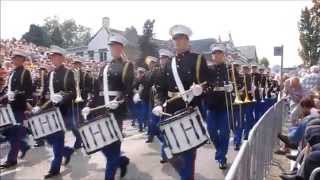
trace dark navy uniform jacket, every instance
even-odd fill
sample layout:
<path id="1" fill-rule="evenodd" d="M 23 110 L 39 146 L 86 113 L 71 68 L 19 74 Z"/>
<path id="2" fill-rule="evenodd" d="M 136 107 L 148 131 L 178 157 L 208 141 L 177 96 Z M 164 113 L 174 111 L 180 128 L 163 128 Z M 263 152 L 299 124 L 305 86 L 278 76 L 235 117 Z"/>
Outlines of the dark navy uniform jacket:
<path id="1" fill-rule="evenodd" d="M 131 99 L 133 94 L 132 89 L 134 74 L 133 65 L 131 62 L 127 62 L 120 58 L 118 59 L 113 59 L 110 63 L 108 70 L 108 85 L 109 91 L 117 91 L 121 93 L 117 100 L 125 100 L 125 102 L 121 104 L 117 109 L 110 111 L 114 113 L 116 120 L 121 121 L 125 118 L 127 110 L 126 101 L 127 103 L 130 97 Z M 99 75 L 97 79 L 95 79 L 93 90 L 93 96 L 90 100 L 88 104 L 89 107 L 93 107 L 100 106 L 105 104 L 104 100 L 103 91 L 103 72 L 106 65 L 100 69 Z M 102 109 L 91 113 L 89 117 L 95 117 L 106 113 L 106 109 Z M 117 97 L 115 96 L 109 96 L 110 101 Z"/>
<path id="2" fill-rule="evenodd" d="M 73 100 L 74 100 L 76 95 L 75 90 L 75 86 L 74 75 L 72 71 L 64 67 L 64 65 L 62 65 L 54 69 L 55 74 L 54 75 L 53 83 L 54 93 L 64 92 L 63 93 L 63 100 L 55 106 L 58 106 L 61 112 L 62 116 L 66 116 L 72 107 Z M 50 93 L 49 88 L 49 80 L 48 80 L 46 84 L 44 94 Z M 51 73 L 53 72 L 52 70 L 49 74 L 49 78 L 50 80 Z"/>
<path id="3" fill-rule="evenodd" d="M 14 113 L 20 111 L 24 112 L 27 108 L 27 107 L 26 103 L 32 101 L 32 87 L 33 89 L 31 75 L 30 71 L 26 69 L 22 66 L 19 66 L 13 70 L 13 76 L 11 80 L 11 90 L 16 92 L 15 99 L 14 101 L 10 102 L 11 107 Z M 16 120 L 19 121 L 21 120 Z"/>
<path id="4" fill-rule="evenodd" d="M 187 50 L 186 52 L 179 54 L 174 58 L 176 58 L 177 70 L 185 90 L 188 90 L 193 83 L 199 84 L 205 81 L 207 77 L 208 68 L 204 57 L 196 53 L 193 53 Z M 174 78 L 171 66 L 171 59 L 164 67 L 159 78 L 159 84 L 156 97 L 155 104 L 157 105 L 161 105 L 169 98 L 170 93 L 169 92 L 178 94 L 179 91 Z M 168 103 L 164 110 L 165 111 L 172 114 L 173 113 L 186 107 L 186 105 L 182 98 L 180 98 L 175 101 L 171 103 Z M 198 106 L 201 104 L 200 97 L 195 97 L 190 104 L 192 106 Z"/>
<path id="5" fill-rule="evenodd" d="M 210 110 L 223 111 L 227 110 L 226 109 L 227 102 L 228 104 L 229 108 L 231 104 L 230 93 L 227 92 L 227 99 L 226 96 L 226 92 L 221 90 L 217 90 L 217 88 L 223 88 L 225 84 L 229 84 L 230 79 L 228 78 L 231 78 L 231 74 L 227 74 L 230 73 L 229 67 L 224 63 L 220 63 L 222 64 L 215 64 L 211 66 L 209 66 L 209 73 L 207 78 L 208 80 L 208 88 L 206 94 L 205 101 L 206 99 L 207 108 Z"/>

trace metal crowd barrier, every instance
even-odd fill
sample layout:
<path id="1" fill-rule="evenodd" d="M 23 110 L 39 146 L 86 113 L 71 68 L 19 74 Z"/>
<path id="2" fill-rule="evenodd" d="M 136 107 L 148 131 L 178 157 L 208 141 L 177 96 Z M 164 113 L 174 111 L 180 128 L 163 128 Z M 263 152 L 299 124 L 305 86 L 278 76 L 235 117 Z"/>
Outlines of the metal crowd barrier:
<path id="1" fill-rule="evenodd" d="M 320 176 L 320 167 L 318 167 L 314 169 L 311 174 L 309 179 L 312 180 L 317 180 L 314 178 L 317 178 L 317 176 Z"/>
<path id="2" fill-rule="evenodd" d="M 278 145 L 277 133 L 281 132 L 282 124 L 283 120 L 287 119 L 288 113 L 287 114 L 288 108 L 286 100 L 282 99 L 268 109 L 251 130 L 247 141 L 244 141 L 231 167 L 226 176 L 225 180 L 261 180 L 265 178 L 268 173 L 271 164 L 273 152 L 274 148 Z"/>

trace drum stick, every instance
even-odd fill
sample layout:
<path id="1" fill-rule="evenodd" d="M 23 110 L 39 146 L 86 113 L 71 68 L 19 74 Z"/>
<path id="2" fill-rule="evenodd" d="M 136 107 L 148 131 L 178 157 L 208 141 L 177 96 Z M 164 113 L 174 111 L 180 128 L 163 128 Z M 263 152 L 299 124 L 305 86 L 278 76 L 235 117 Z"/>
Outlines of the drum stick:
<path id="1" fill-rule="evenodd" d="M 168 113 L 163 112 L 162 112 L 159 114 L 171 117 L 173 115 Z"/>
<path id="2" fill-rule="evenodd" d="M 189 93 L 193 90 L 189 89 L 183 92 L 184 93 L 179 93 L 178 95 L 171 98 L 167 100 L 164 104 L 167 104 L 172 102 L 182 97 L 182 95 Z M 198 85 L 203 86 L 207 84 L 207 81 L 205 81 L 201 83 Z"/>

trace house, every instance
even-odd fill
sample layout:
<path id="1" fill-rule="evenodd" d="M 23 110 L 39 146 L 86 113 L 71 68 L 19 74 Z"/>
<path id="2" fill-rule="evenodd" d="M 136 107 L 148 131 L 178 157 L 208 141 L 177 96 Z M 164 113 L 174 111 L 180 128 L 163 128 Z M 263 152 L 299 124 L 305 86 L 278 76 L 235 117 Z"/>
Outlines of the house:
<path id="1" fill-rule="evenodd" d="M 109 48 L 108 41 L 109 37 L 116 33 L 124 36 L 128 39 L 128 43 L 126 47 L 125 48 L 125 53 L 128 59 L 136 59 L 140 56 L 140 51 L 138 45 L 138 35 L 134 28 L 127 28 L 126 31 L 121 31 L 114 29 L 110 28 L 110 20 L 107 16 L 102 19 L 102 26 L 90 40 L 87 46 L 78 47 L 72 48 L 68 48 L 67 51 L 69 55 L 78 56 L 82 57 L 82 59 L 86 59 L 96 61 L 110 61 L 111 59 L 110 46 Z"/>

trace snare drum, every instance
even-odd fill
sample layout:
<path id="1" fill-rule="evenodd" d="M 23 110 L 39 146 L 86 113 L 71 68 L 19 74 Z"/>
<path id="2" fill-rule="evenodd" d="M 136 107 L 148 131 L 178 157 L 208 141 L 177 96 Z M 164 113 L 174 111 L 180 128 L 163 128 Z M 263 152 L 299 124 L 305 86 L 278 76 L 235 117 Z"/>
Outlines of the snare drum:
<path id="1" fill-rule="evenodd" d="M 6 104 L 8 105 L 1 105 L 0 108 L 0 130 L 12 126 L 16 124 L 16 121 L 11 107 L 10 104 Z"/>
<path id="2" fill-rule="evenodd" d="M 80 135 L 84 145 L 84 148 L 87 154 L 92 154 L 113 143 L 118 141 L 122 141 L 123 137 L 121 131 L 117 122 L 112 113 L 110 113 L 105 116 L 101 116 L 83 125 L 79 128 Z"/>
<path id="3" fill-rule="evenodd" d="M 60 108 L 52 108 L 35 115 L 34 115 L 27 120 L 28 125 L 32 132 L 32 134 L 35 140 L 39 139 L 44 138 L 52 134 L 62 131 L 66 131 L 66 130 L 63 118 L 59 109 Z"/>
<path id="4" fill-rule="evenodd" d="M 164 136 L 165 142 L 165 153 L 168 158 L 188 150 L 199 147 L 204 144 L 205 144 L 208 139 L 206 128 L 204 126 L 203 120 L 200 112 L 198 108 L 193 108 L 191 109 L 187 109 L 182 112 L 164 120 L 160 122 L 160 128 L 161 132 Z"/>

